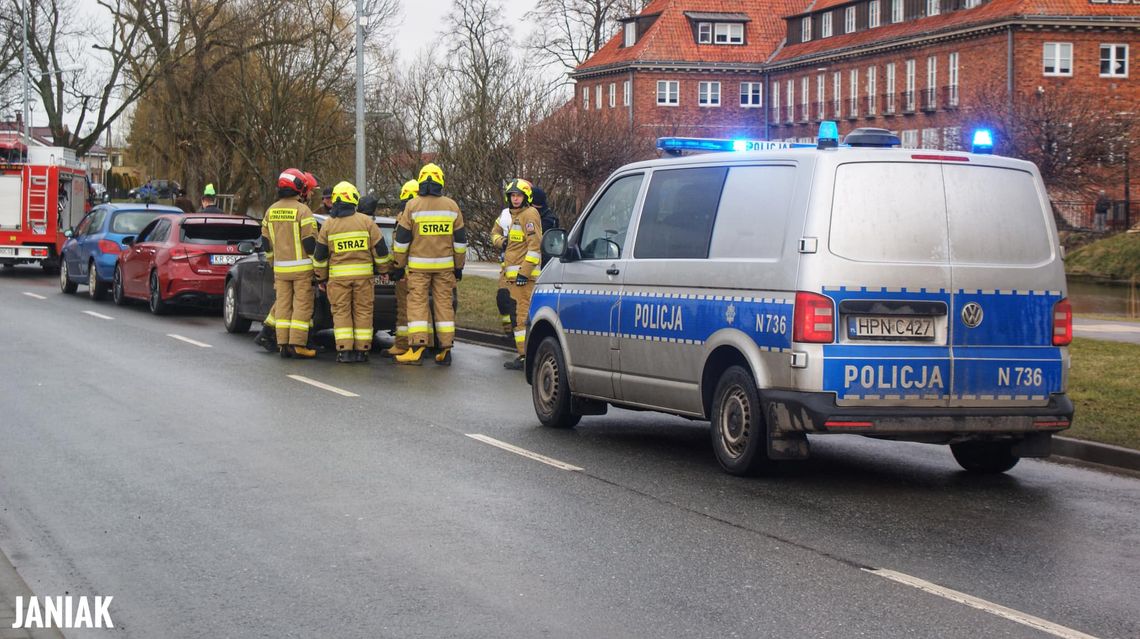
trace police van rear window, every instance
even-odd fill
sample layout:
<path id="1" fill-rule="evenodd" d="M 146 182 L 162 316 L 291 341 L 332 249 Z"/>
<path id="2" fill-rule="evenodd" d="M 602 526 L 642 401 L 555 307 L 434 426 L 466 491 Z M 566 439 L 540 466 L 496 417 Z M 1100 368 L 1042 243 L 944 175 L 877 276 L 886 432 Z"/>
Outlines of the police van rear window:
<path id="1" fill-rule="evenodd" d="M 943 165 L 948 218 L 951 262 L 957 264 L 992 264 L 1016 266 L 1027 266 L 1044 263 L 1052 259 L 1053 248 L 1046 210 L 1031 173 L 1021 170 L 973 165 Z"/>

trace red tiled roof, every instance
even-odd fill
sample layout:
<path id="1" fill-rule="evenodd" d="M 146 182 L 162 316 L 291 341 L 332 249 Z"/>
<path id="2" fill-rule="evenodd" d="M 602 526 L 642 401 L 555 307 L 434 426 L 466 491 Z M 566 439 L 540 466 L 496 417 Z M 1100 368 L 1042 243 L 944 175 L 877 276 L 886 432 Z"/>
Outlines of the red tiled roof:
<path id="1" fill-rule="evenodd" d="M 1034 16 L 1051 17 L 1065 17 L 1126 16 L 1140 19 L 1140 8 L 1135 5 L 1111 4 L 1092 4 L 1085 0 L 991 0 L 975 8 L 952 11 L 938 15 L 879 27 L 787 46 L 768 62 L 777 63 L 824 53 L 926 34 L 932 34 L 953 29 L 1001 21 L 1005 19 Z M 824 3 L 841 4 L 851 0 L 822 0 L 811 10 L 822 9 Z"/>
<path id="2" fill-rule="evenodd" d="M 575 70 L 577 74 L 623 63 L 652 62 L 758 65 L 768 58 L 785 37 L 786 27 L 782 17 L 801 10 L 805 0 L 654 0 L 641 12 L 642 16 L 660 14 L 646 32 L 641 34 L 636 45 L 626 48 L 622 46 L 624 36 L 619 32 L 589 59 Z M 745 13 L 751 20 L 745 23 L 745 45 L 697 44 L 690 20 L 684 12 L 733 13 Z"/>

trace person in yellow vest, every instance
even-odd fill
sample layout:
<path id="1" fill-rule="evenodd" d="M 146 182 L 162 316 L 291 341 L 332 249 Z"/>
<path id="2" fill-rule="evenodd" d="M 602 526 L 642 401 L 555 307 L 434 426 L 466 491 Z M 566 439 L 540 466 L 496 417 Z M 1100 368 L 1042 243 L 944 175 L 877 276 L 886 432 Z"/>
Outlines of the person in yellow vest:
<path id="1" fill-rule="evenodd" d="M 407 352 L 409 346 L 408 333 L 408 314 L 407 309 L 408 287 L 407 278 L 395 282 L 396 304 L 396 333 L 394 342 L 392 347 L 381 351 L 381 356 L 393 358 Z M 397 216 L 397 225 L 402 220 L 409 201 L 417 195 L 419 186 L 418 182 L 413 179 L 404 183 L 399 194 L 400 204 L 400 212 Z"/>
<path id="2" fill-rule="evenodd" d="M 505 276 L 506 264 L 502 248 L 498 248 L 498 253 L 500 260 L 500 271 L 497 285 L 496 298 L 496 303 L 503 332 L 507 336 L 513 336 L 514 318 L 514 303 L 511 297 L 509 289 L 513 282 L 508 283 Z M 498 247 L 505 246 L 505 239 L 510 229 L 511 219 L 509 196 L 504 195 L 508 207 L 502 210 L 493 227 L 492 234 L 492 245 Z M 504 182 L 504 187 L 510 182 Z"/>
<path id="3" fill-rule="evenodd" d="M 326 284 L 326 290 L 331 309 L 338 363 L 367 362 L 374 335 L 373 316 L 375 295 L 373 277 L 376 272 L 387 272 L 391 258 L 379 228 L 371 216 L 357 210 L 359 204 L 368 209 L 368 201 L 362 202 L 357 188 L 346 180 L 333 187 L 329 217 L 319 231 L 313 256 L 313 263 L 317 280 Z M 375 211 L 375 198 L 370 207 Z"/>
<path id="4" fill-rule="evenodd" d="M 420 171 L 418 182 L 418 196 L 408 203 L 394 233 L 393 250 L 396 268 L 391 273 L 397 282 L 408 272 L 408 326 L 410 347 L 407 352 L 395 357 L 397 363 L 418 365 L 430 339 L 429 330 L 434 312 L 436 340 L 439 348 L 434 360 L 440 365 L 450 365 L 455 328 L 452 302 L 456 282 L 461 279 L 467 250 L 467 235 L 461 210 L 454 201 L 442 195 L 444 180 L 442 169 L 434 164 L 427 164 Z M 429 293 L 433 309 L 428 309 Z"/>
<path id="5" fill-rule="evenodd" d="M 533 189 L 529 181 L 519 178 L 510 181 L 503 192 L 510 205 L 511 222 L 506 237 L 493 238 L 495 248 L 504 251 L 504 273 L 514 307 L 515 322 L 514 339 L 519 357 L 503 365 L 508 369 L 523 370 L 525 363 L 525 352 L 526 328 L 531 298 L 533 294 L 535 281 L 540 273 L 542 229 L 540 213 L 531 206 Z"/>
<path id="6" fill-rule="evenodd" d="M 255 343 L 271 353 L 279 352 L 280 348 L 277 341 L 276 320 L 274 316 L 274 309 L 272 306 L 267 316 L 263 321 L 261 330 L 255 337 Z M 301 202 L 307 204 L 313 193 L 319 186 L 315 177 L 310 173 L 304 171 L 303 176 L 305 181 L 304 190 L 298 198 Z M 209 184 L 206 188 L 202 199 L 204 208 L 206 206 L 207 196 L 216 196 L 213 184 Z M 272 250 L 267 248 L 267 259 L 272 262 Z"/>
<path id="7" fill-rule="evenodd" d="M 315 249 L 317 224 L 310 209 L 301 201 L 307 192 L 307 182 L 302 172 L 291 168 L 282 172 L 278 179 L 278 200 L 269 206 L 262 222 L 263 244 L 266 248 L 267 258 L 272 259 L 274 272 L 275 303 L 272 314 L 275 324 L 277 341 L 282 357 L 314 358 L 317 352 L 307 346 L 314 302 L 312 283 L 313 273 L 312 253 Z"/>

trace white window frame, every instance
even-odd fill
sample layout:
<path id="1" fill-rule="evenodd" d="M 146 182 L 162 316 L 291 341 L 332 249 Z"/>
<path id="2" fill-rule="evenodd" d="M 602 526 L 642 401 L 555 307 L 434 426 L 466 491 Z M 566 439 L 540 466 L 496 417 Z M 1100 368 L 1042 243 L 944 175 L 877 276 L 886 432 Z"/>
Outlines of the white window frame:
<path id="1" fill-rule="evenodd" d="M 872 116 L 877 114 L 877 66 L 871 66 L 867 68 L 866 75 L 867 111 L 867 115 Z"/>
<path id="2" fill-rule="evenodd" d="M 1051 76 L 1072 77 L 1073 58 L 1072 55 L 1073 50 L 1073 46 L 1071 42 L 1045 42 L 1043 45 L 1043 59 L 1042 74 L 1045 76 Z M 1062 63 L 1067 61 L 1067 70 L 1063 70 Z M 1052 63 L 1053 71 L 1047 70 Z M 1067 51 L 1067 56 L 1062 53 Z"/>
<path id="3" fill-rule="evenodd" d="M 978 6 L 981 4 L 981 0 L 965 0 L 964 9 L 970 9 Z"/>
<path id="4" fill-rule="evenodd" d="M 712 44 L 713 42 L 712 32 L 713 28 L 713 24 L 709 22 L 698 22 L 698 44 Z"/>
<path id="5" fill-rule="evenodd" d="M 631 81 L 626 79 L 623 83 L 623 106 L 631 106 L 632 90 Z"/>
<path id="6" fill-rule="evenodd" d="M 595 106 L 597 110 L 601 110 L 603 105 L 603 92 L 601 83 L 595 86 Z"/>
<path id="7" fill-rule="evenodd" d="M 780 84 L 779 80 L 775 80 L 772 83 L 771 105 L 772 103 L 773 114 L 771 118 L 772 122 L 779 123 L 780 95 Z"/>
<path id="8" fill-rule="evenodd" d="M 824 120 L 826 116 L 826 89 L 825 74 L 821 73 L 817 75 L 816 82 L 817 112 L 817 120 Z"/>
<path id="9" fill-rule="evenodd" d="M 609 108 L 614 108 L 616 105 L 616 83 L 610 82 L 608 89 L 608 104 Z"/>
<path id="10" fill-rule="evenodd" d="M 954 107 L 958 106 L 959 102 L 959 53 L 953 52 L 948 55 L 948 85 L 949 89 L 947 99 L 947 106 Z"/>
<path id="11" fill-rule="evenodd" d="M 1098 60 L 1098 64 L 1102 64 L 1105 59 L 1105 50 L 1109 50 L 1109 55 L 1108 60 L 1110 65 L 1119 62 L 1123 62 L 1123 71 L 1120 73 L 1111 72 L 1111 66 L 1109 73 L 1099 73 L 1099 77 L 1106 78 L 1127 78 L 1129 75 L 1129 45 L 1125 43 L 1101 43 L 1099 47 L 1100 54 Z M 1121 58 L 1116 58 L 1117 49 L 1123 47 L 1123 54 Z"/>
<path id="12" fill-rule="evenodd" d="M 822 14 L 821 25 L 821 38 L 831 37 L 832 33 L 832 11 L 827 11 Z"/>
<path id="13" fill-rule="evenodd" d="M 785 115 L 785 120 L 788 124 L 794 122 L 795 90 L 795 86 L 794 79 L 786 79 L 786 106 L 787 112 Z"/>
<path id="14" fill-rule="evenodd" d="M 856 10 L 855 6 L 850 6 L 845 9 L 845 22 L 844 33 L 853 33 L 856 29 Z"/>
<path id="15" fill-rule="evenodd" d="M 810 105 L 810 80 L 809 76 L 804 76 L 801 80 L 801 109 L 802 111 L 800 121 L 807 121 L 810 117 L 811 110 Z"/>
<path id="16" fill-rule="evenodd" d="M 904 18 L 904 9 L 903 0 L 891 0 L 891 24 L 902 22 Z"/>
<path id="17" fill-rule="evenodd" d="M 811 25 L 812 19 L 810 15 L 802 19 L 801 24 L 801 42 L 807 42 L 811 41 L 812 33 Z"/>
<path id="18" fill-rule="evenodd" d="M 744 44 L 744 23 L 714 23 L 713 36 L 713 43 L 717 44 L 740 45 Z"/>
<path id="19" fill-rule="evenodd" d="M 952 127 L 944 127 L 942 131 L 942 147 L 944 150 L 955 151 L 962 150 L 961 135 L 961 126 L 954 126 Z"/>
<path id="20" fill-rule="evenodd" d="M 849 70 L 849 104 L 848 115 L 852 117 L 857 117 L 859 113 L 858 96 L 859 98 L 859 72 L 857 67 Z"/>
<path id="21" fill-rule="evenodd" d="M 763 82 L 740 82 L 740 106 L 743 108 L 763 108 Z M 755 96 L 756 102 L 752 101 Z M 755 93 L 752 89 L 756 89 Z"/>
<path id="22" fill-rule="evenodd" d="M 721 83 L 718 81 L 700 81 L 698 84 L 698 106 L 703 108 L 716 107 L 721 107 Z"/>
<path id="23" fill-rule="evenodd" d="M 880 26 L 880 4 L 881 0 L 870 0 L 868 7 L 868 28 L 876 28 Z"/>
<path id="24" fill-rule="evenodd" d="M 590 87 L 584 85 L 582 90 L 583 102 L 582 109 L 588 111 L 590 108 Z"/>
<path id="25" fill-rule="evenodd" d="M 897 98 L 896 87 L 896 63 L 892 62 L 886 65 L 885 70 L 885 94 L 887 98 L 884 110 L 884 114 L 892 114 L 896 113 Z"/>
<path id="26" fill-rule="evenodd" d="M 630 20 L 625 23 L 623 27 L 623 47 L 631 47 L 635 45 L 637 41 L 637 25 L 636 20 Z"/>
<path id="27" fill-rule="evenodd" d="M 837 119 L 842 117 L 842 73 L 838 71 L 833 73 L 833 98 L 832 96 L 833 117 Z"/>
<path id="28" fill-rule="evenodd" d="M 900 147 L 906 149 L 911 149 L 918 148 L 918 135 L 919 133 L 917 129 L 909 129 L 900 131 Z"/>
<path id="29" fill-rule="evenodd" d="M 916 110 L 915 100 L 916 72 L 916 63 L 915 59 L 907 59 L 905 65 L 905 90 L 904 106 L 903 110 L 906 112 L 912 112 Z"/>
<path id="30" fill-rule="evenodd" d="M 926 0 L 926 16 L 935 16 L 941 14 L 940 8 L 941 0 Z"/>
<path id="31" fill-rule="evenodd" d="M 921 129 L 921 148 L 928 149 L 937 149 L 941 147 L 941 129 L 936 127 L 929 127 Z"/>
<path id="32" fill-rule="evenodd" d="M 938 67 L 937 62 L 937 56 L 928 56 L 927 65 L 927 90 L 928 94 L 927 99 L 932 100 L 937 104 L 937 71 Z"/>
<path id="33" fill-rule="evenodd" d="M 657 80 L 657 105 L 673 107 L 679 106 L 679 81 L 675 80 Z M 665 101 L 662 101 L 663 93 L 663 89 Z"/>

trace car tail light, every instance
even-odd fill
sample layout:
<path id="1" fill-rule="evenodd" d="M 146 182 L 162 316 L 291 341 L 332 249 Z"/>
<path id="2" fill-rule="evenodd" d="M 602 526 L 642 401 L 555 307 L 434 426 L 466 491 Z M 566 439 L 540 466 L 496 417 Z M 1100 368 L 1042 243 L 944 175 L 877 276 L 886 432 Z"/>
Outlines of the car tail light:
<path id="1" fill-rule="evenodd" d="M 829 298 L 818 294 L 800 291 L 796 293 L 794 312 L 793 331 L 793 341 L 811 343 L 830 343 L 834 341 L 835 314 L 833 301 Z"/>
<path id="2" fill-rule="evenodd" d="M 1066 298 L 1057 302 L 1053 309 L 1053 319 L 1052 323 L 1053 329 L 1052 343 L 1056 346 L 1065 346 L 1071 344 L 1073 335 L 1072 330 L 1072 311 L 1070 302 Z"/>
<path id="3" fill-rule="evenodd" d="M 48 249 L 44 248 L 33 248 L 31 251 L 31 255 L 34 257 L 48 257 L 49 253 Z"/>
<path id="4" fill-rule="evenodd" d="M 98 241 L 98 248 L 101 253 L 111 255 L 121 253 L 122 249 L 118 242 L 111 240 L 103 239 Z"/>

